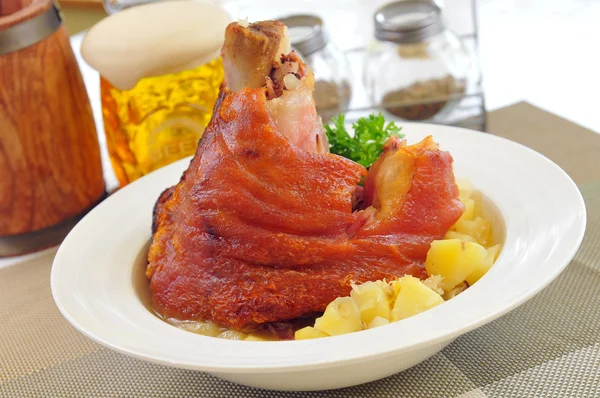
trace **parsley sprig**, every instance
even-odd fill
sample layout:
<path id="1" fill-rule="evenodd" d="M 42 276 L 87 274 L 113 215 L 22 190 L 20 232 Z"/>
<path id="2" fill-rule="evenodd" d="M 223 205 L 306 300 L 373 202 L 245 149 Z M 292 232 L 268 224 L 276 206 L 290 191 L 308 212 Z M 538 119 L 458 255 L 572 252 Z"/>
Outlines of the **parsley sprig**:
<path id="1" fill-rule="evenodd" d="M 386 140 L 392 135 L 396 135 L 401 138 L 405 136 L 398 132 L 402 129 L 393 122 L 386 123 L 385 119 L 381 113 L 377 115 L 371 115 L 359 119 L 351 125 L 354 132 L 354 136 L 350 136 L 345 125 L 345 116 L 342 114 L 332 118 L 333 125 L 326 125 L 325 127 L 330 146 L 330 152 L 353 160 L 366 167 L 370 167 L 383 151 L 382 147 Z"/>

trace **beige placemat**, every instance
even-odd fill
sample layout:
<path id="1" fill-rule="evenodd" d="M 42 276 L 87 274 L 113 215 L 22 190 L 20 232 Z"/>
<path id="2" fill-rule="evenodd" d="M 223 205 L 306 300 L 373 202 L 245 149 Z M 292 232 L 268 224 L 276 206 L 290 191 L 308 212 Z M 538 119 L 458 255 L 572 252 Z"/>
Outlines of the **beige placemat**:
<path id="1" fill-rule="evenodd" d="M 600 134 L 594 132 L 543 110 L 525 102 L 516 104 L 493 112 L 488 113 L 488 132 L 502 136 L 525 145 L 547 156 L 565 170 L 577 184 L 582 184 L 592 181 L 600 180 Z"/>
<path id="2" fill-rule="evenodd" d="M 111 351 L 96 344 L 79 334 L 62 318 L 51 298 L 49 278 L 53 252 L 31 261 L 0 271 L 0 397 L 311 397 L 600 397 L 600 175 L 595 172 L 580 173 L 570 162 L 571 158 L 556 152 L 554 160 L 583 180 L 598 179 L 582 187 L 588 210 L 588 230 L 581 249 L 562 275 L 541 293 L 524 305 L 500 319 L 461 337 L 435 357 L 400 374 L 372 383 L 347 389 L 310 393 L 271 392 L 238 386 L 199 372 L 180 370 L 142 362 Z M 498 116 L 506 129 L 522 126 L 516 116 L 531 105 L 519 104 L 512 116 L 506 109 L 490 117 L 490 130 L 501 128 L 494 120 Z M 556 123 L 560 129 L 544 133 L 550 136 L 567 135 L 576 141 L 580 128 L 563 123 Z M 540 135 L 535 126 L 544 122 L 534 118 L 527 130 L 527 139 Z M 533 108 L 533 112 L 547 118 L 548 114 Z M 587 163 L 578 167 L 594 168 Z"/>

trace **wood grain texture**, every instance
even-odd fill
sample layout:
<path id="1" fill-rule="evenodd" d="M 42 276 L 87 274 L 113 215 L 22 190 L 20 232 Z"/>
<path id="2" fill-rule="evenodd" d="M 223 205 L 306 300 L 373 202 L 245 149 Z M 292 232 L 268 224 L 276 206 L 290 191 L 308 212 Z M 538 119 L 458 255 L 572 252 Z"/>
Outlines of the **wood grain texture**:
<path id="1" fill-rule="evenodd" d="M 84 84 L 63 26 L 52 35 L 31 47 L 0 56 L 0 236 L 15 235 L 37 230 L 57 224 L 86 210 L 104 194 L 105 189 L 95 125 Z"/>

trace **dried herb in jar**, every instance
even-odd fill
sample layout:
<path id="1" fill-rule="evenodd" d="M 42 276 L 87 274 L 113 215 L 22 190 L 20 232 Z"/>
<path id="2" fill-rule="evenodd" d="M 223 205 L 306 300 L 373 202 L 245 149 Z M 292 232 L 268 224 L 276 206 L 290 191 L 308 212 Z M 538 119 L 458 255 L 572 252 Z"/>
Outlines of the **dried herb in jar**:
<path id="1" fill-rule="evenodd" d="M 432 79 L 416 82 L 402 89 L 389 92 L 383 97 L 383 106 L 389 112 L 403 119 L 419 121 L 430 119 L 438 113 L 445 107 L 452 96 L 464 94 L 465 90 L 465 85 L 464 81 L 456 79 L 449 75 L 442 78 Z"/>

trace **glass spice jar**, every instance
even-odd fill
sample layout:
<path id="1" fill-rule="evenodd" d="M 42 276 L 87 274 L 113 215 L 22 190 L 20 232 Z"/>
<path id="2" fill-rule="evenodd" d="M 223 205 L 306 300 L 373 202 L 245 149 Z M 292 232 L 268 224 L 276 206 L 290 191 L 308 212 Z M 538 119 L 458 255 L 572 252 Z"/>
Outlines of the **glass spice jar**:
<path id="1" fill-rule="evenodd" d="M 428 120 L 439 121 L 446 117 L 459 102 L 466 89 L 469 70 L 473 63 L 469 54 L 458 37 L 445 26 L 442 11 L 436 3 L 430 0 L 405 0 L 388 4 L 377 10 L 374 17 L 376 40 L 369 49 L 366 63 L 364 80 L 372 101 L 390 113 L 402 119 L 418 121 Z"/>
<path id="2" fill-rule="evenodd" d="M 332 117 L 347 110 L 351 95 L 350 74 L 348 61 L 342 51 L 329 41 L 323 25 L 322 19 L 314 15 L 294 15 L 277 19 L 287 25 L 292 48 L 296 50 L 305 62 L 314 72 L 315 82 L 314 98 L 318 114 L 322 117 L 324 122 L 328 122 Z"/>

